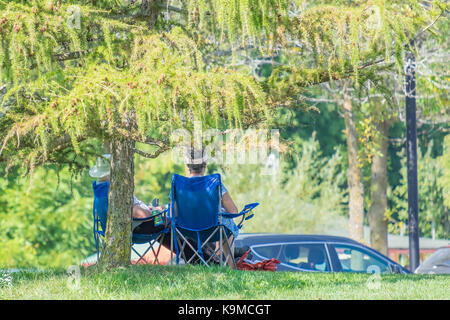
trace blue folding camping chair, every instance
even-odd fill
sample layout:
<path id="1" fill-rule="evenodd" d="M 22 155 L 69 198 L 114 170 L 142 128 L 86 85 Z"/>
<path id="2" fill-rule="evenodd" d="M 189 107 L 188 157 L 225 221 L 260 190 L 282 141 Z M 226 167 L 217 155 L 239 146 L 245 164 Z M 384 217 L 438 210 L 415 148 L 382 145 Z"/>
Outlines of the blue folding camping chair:
<path id="1" fill-rule="evenodd" d="M 108 205 L 108 201 L 109 181 L 98 183 L 94 180 L 93 185 L 94 196 L 93 215 L 94 222 L 93 229 L 97 255 L 97 261 L 99 261 L 100 253 L 100 249 L 103 245 L 103 239 L 105 235 L 106 229 Z M 144 257 L 151 249 L 155 258 L 154 264 L 159 264 L 158 256 L 160 251 L 161 246 L 160 244 L 156 252 L 153 247 L 157 242 L 162 243 L 164 236 L 168 233 L 170 228 L 168 227 L 157 233 L 151 234 L 140 234 L 132 233 L 132 250 L 136 253 L 139 258 L 137 262 L 138 264 L 141 260 L 147 262 Z M 142 222 L 154 220 L 156 217 L 165 215 L 169 209 L 167 209 L 162 212 L 147 218 L 133 218 L 133 222 Z M 135 244 L 148 244 L 149 244 L 144 253 L 140 254 L 133 246 Z"/>
<path id="2" fill-rule="evenodd" d="M 180 254 L 188 265 L 194 259 L 198 259 L 208 267 L 210 262 L 215 256 L 220 256 L 220 265 L 225 265 L 230 256 L 234 264 L 234 256 L 231 249 L 233 246 L 226 241 L 228 248 L 228 254 L 224 259 L 223 248 L 223 240 L 228 239 L 232 232 L 222 223 L 222 218 L 242 218 L 237 228 L 241 228 L 244 221 L 252 218 L 254 214 L 248 214 L 260 203 L 254 203 L 246 205 L 242 211 L 236 214 L 233 214 L 221 212 L 222 204 L 221 179 L 220 174 L 214 174 L 206 176 L 188 178 L 174 173 L 172 180 L 171 194 L 172 194 L 170 207 L 175 209 L 171 210 L 169 215 L 172 224 L 171 233 L 171 245 L 172 253 L 175 245 L 176 263 L 179 264 Z M 209 243 L 219 241 L 219 248 L 214 250 L 213 254 L 207 259 L 205 259 L 203 252 L 205 246 Z M 186 244 L 195 253 L 188 259 L 183 255 Z M 197 243 L 197 249 L 192 245 L 192 241 Z"/>

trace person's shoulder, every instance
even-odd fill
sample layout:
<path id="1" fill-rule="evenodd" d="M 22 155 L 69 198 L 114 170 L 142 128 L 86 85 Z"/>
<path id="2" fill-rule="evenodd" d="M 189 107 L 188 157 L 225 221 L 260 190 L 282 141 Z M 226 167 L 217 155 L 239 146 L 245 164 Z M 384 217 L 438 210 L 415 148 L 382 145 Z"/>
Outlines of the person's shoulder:
<path id="1" fill-rule="evenodd" d="M 144 202 L 140 200 L 135 196 L 133 195 L 134 206 L 135 205 L 140 205 L 144 203 Z"/>
<path id="2" fill-rule="evenodd" d="M 228 192 L 228 191 L 224 184 L 221 182 L 221 191 L 222 195 L 223 195 Z"/>

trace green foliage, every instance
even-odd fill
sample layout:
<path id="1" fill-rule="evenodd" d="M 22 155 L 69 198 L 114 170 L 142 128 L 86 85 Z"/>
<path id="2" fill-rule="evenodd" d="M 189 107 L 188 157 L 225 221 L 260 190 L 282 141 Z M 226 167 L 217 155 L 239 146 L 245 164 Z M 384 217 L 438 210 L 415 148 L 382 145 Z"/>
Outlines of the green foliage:
<path id="1" fill-rule="evenodd" d="M 176 173 L 182 175 L 186 174 L 184 165 L 175 163 L 171 158 L 171 152 L 167 152 L 155 159 L 147 159 L 140 157 L 136 157 L 135 164 L 136 168 L 135 177 L 135 196 L 146 203 L 150 203 L 154 198 L 158 198 L 161 205 L 164 204 L 169 203 L 169 195 L 171 187 L 172 174 Z"/>
<path id="2" fill-rule="evenodd" d="M 32 181 L 19 176 L 10 175 L 8 179 L 0 178 L 0 218 L 2 222 L 0 226 L 0 266 L 9 268 L 24 267 L 64 267 L 72 264 L 76 264 L 89 253 L 92 252 L 93 242 L 91 235 L 92 218 L 92 209 L 91 184 L 86 174 L 71 182 L 71 178 L 67 169 L 60 171 L 59 179 L 51 168 L 38 168 L 31 177 Z"/>
<path id="3" fill-rule="evenodd" d="M 346 182 L 345 173 L 342 169 L 342 158 L 338 150 L 331 158 L 322 158 L 319 144 L 314 136 L 302 144 L 293 169 L 287 169 L 285 162 L 281 161 L 281 167 L 277 175 L 264 175 L 264 165 L 242 165 L 224 169 L 223 178 L 224 183 L 238 207 L 242 208 L 245 204 L 259 201 L 260 205 L 255 209 L 255 217 L 244 224 L 242 232 L 269 232 L 292 233 L 324 233 L 336 228 L 343 227 L 343 217 L 345 213 L 346 190 L 341 187 Z"/>
<path id="4" fill-rule="evenodd" d="M 447 135 L 444 140 L 444 151 L 442 155 L 436 159 L 440 165 L 442 169 L 442 174 L 437 177 L 438 181 L 438 185 L 442 188 L 444 200 L 444 204 L 447 208 L 447 211 L 450 207 L 450 135 Z"/>
<path id="5" fill-rule="evenodd" d="M 415 1 L 354 1 L 346 2 L 334 1 L 303 1 L 303 9 L 300 14 L 291 20 L 290 28 L 285 30 L 299 42 L 294 46 L 289 46 L 285 53 L 290 55 L 289 69 L 285 67 L 282 74 L 288 74 L 291 81 L 303 85 L 318 83 L 322 79 L 332 80 L 350 76 L 355 82 L 356 88 L 360 84 L 361 76 L 368 71 L 364 69 L 384 59 L 388 63 L 393 55 L 398 66 L 402 66 L 404 57 L 403 50 L 409 39 L 413 37 L 425 27 L 426 23 L 431 21 L 442 12 L 442 3 L 433 3 L 432 9 L 426 10 L 415 4 Z"/>
<path id="6" fill-rule="evenodd" d="M 57 154 L 71 147 L 77 156 L 86 160 L 93 154 L 84 147 L 91 145 L 93 137 L 101 141 L 115 139 L 131 139 L 142 142 L 163 141 L 167 147 L 167 132 L 183 125 L 189 128 L 193 119 L 202 121 L 207 125 L 222 126 L 225 122 L 235 126 L 242 126 L 261 117 L 266 118 L 267 114 L 263 109 L 266 102 L 265 95 L 260 86 L 245 73 L 220 67 L 208 72 L 198 46 L 187 33 L 177 26 L 166 32 L 150 28 L 143 23 L 141 15 L 147 12 L 134 12 L 135 22 L 129 24 L 110 15 L 122 9 L 122 13 L 130 13 L 122 5 L 111 11 L 104 10 L 113 2 L 103 1 L 96 4 L 64 3 L 49 1 L 35 1 L 25 4 L 21 0 L 0 4 L 2 45 L 0 70 L 4 81 L 8 83 L 6 94 L 2 96 L 3 109 L 7 111 L 0 119 L 2 143 L 0 154 L 8 163 L 8 167 L 20 164 L 29 170 L 42 163 L 57 161 Z M 80 15 L 80 27 L 73 27 L 73 4 L 77 4 Z M 135 123 L 136 131 L 131 132 L 124 127 L 131 121 Z"/>
<path id="7" fill-rule="evenodd" d="M 169 24 L 152 23 L 149 19 L 165 9 L 144 0 L 133 3 L 111 1 L 37 1 L 18 1 L 0 2 L 1 27 L 0 68 L 3 81 L 7 83 L 7 93 L 1 98 L 6 116 L 0 118 L 2 142 L 0 153 L 11 165 L 23 164 L 29 171 L 39 164 L 55 160 L 52 154 L 71 147 L 78 156 L 87 160 L 90 154 L 83 147 L 83 141 L 121 139 L 162 141 L 167 131 L 180 126 L 190 127 L 192 120 L 200 120 L 208 126 L 245 126 L 269 119 L 269 108 L 280 103 L 286 105 L 304 87 L 321 82 L 345 77 L 352 73 L 358 83 L 360 78 L 369 77 L 371 73 L 363 69 L 382 55 L 390 55 L 390 42 L 399 46 L 443 10 L 441 2 L 436 2 L 427 10 L 411 1 L 373 2 L 356 1 L 351 3 L 323 1 L 318 2 L 279 0 L 255 1 L 251 0 L 221 1 L 190 0 L 173 2 L 181 7 Z M 272 56 L 276 47 L 285 46 L 283 62 L 260 87 L 246 71 L 214 66 L 215 56 L 221 56 L 220 49 L 230 47 L 237 48 L 236 43 L 253 46 L 264 55 Z M 136 124 L 136 133 L 124 128 L 131 121 Z M 303 9 L 296 16 L 287 13 L 295 7 Z M 396 60 L 401 65 L 401 53 Z M 61 132 L 66 135 L 61 144 Z M 74 18 L 75 11 L 81 15 Z"/>
<path id="8" fill-rule="evenodd" d="M 449 235 L 450 226 L 449 213 L 449 208 L 445 203 L 445 185 L 441 184 L 444 179 L 446 167 L 441 165 L 439 160 L 443 159 L 448 156 L 445 154 L 439 159 L 431 157 L 432 144 L 429 146 L 424 154 L 418 147 L 418 181 L 419 227 L 421 236 L 428 237 L 432 237 L 432 222 L 435 222 L 435 234 L 436 238 L 448 239 Z M 389 231 L 398 233 L 404 224 L 407 224 L 408 218 L 407 181 L 406 160 L 406 156 L 403 156 L 401 172 L 402 176 L 399 185 L 395 186 L 390 194 L 388 192 L 388 198 L 392 202 L 392 206 L 388 213 L 388 217 L 390 220 Z"/>
<path id="9" fill-rule="evenodd" d="M 12 171 L 7 178 L 0 178 L 0 218 L 2 222 L 0 226 L 0 268 L 35 267 L 66 267 L 73 264 L 77 264 L 95 249 L 92 231 L 92 207 L 93 203 L 92 184 L 93 179 L 89 177 L 86 171 L 79 177 L 72 176 L 67 166 L 55 175 L 56 168 L 48 167 L 37 168 L 29 178 L 25 178 Z M 138 198 L 146 203 L 150 203 L 153 198 L 159 198 L 161 204 L 168 203 L 168 197 L 170 190 L 172 173 L 184 174 L 184 166 L 177 165 L 170 161 L 170 154 L 167 153 L 156 159 L 150 160 L 136 157 L 136 167 L 135 194 Z"/>
<path id="10" fill-rule="evenodd" d="M 29 99 L 19 99 L 11 106 L 2 120 L 2 130 L 5 136 L 0 153 L 13 154 L 17 149 L 27 152 L 29 168 L 35 163 L 42 163 L 48 160 L 49 153 L 62 147 L 57 141 L 64 133 L 70 141 L 76 154 L 82 157 L 87 155 L 83 152 L 81 142 L 92 138 L 105 139 L 132 139 L 143 142 L 148 141 L 148 136 L 153 141 L 167 141 L 167 132 L 182 126 L 189 128 L 195 119 L 208 125 L 217 127 L 226 123 L 242 126 L 264 115 L 265 95 L 260 86 L 246 74 L 217 67 L 214 73 L 205 72 L 205 67 L 201 59 L 201 54 L 190 39 L 180 29 L 175 28 L 170 33 L 141 35 L 135 37 L 132 51 L 129 58 L 130 67 L 121 70 L 109 64 L 98 64 L 94 54 L 92 62 L 83 68 L 74 68 L 48 75 L 38 81 L 39 92 L 49 98 L 39 101 L 32 101 L 31 109 Z M 103 58 L 107 60 L 111 59 L 110 53 L 117 51 L 109 49 L 104 50 L 100 47 L 97 52 L 106 52 Z M 136 130 L 129 131 L 124 126 L 130 121 L 136 121 Z M 17 158 L 9 158 L 10 165 L 17 164 Z M 24 148 L 27 140 L 33 146 L 28 149 Z M 25 107 L 30 110 L 25 116 L 22 111 Z M 23 143 L 13 141 L 13 136 Z M 35 95 L 38 88 L 32 87 Z M 21 112 L 21 118 L 16 117 Z"/>
<path id="11" fill-rule="evenodd" d="M 358 141 L 359 145 L 358 154 L 358 162 L 361 167 L 370 167 L 372 160 L 376 153 L 381 153 L 378 151 L 380 147 L 377 141 L 381 140 L 380 134 L 377 129 L 374 123 L 374 116 L 367 116 L 365 117 L 360 115 L 361 119 L 357 123 L 356 127 L 358 134 Z"/>
<path id="12" fill-rule="evenodd" d="M 159 151 L 170 149 L 167 132 L 180 127 L 191 129 L 193 120 L 201 120 L 206 127 L 247 126 L 270 120 L 273 109 L 279 106 L 299 106 L 291 103 L 299 92 L 310 85 L 353 75 L 357 84 L 374 77 L 377 59 L 394 57 L 398 67 L 402 65 L 403 45 L 446 8 L 440 1 L 434 1 L 427 10 L 415 1 L 324 1 L 254 0 L 213 1 L 195 0 L 170 2 L 181 9 L 167 22 L 162 21 L 163 7 L 145 6 L 154 2 L 144 0 L 133 2 L 111 0 L 89 1 L 16 0 L 0 2 L 0 70 L 2 82 L 0 116 L 0 162 L 7 162 L 6 170 L 21 165 L 25 173 L 31 172 L 40 164 L 68 164 L 78 170 L 86 169 L 90 160 L 100 153 L 102 143 L 116 139 L 127 139 L 152 145 Z M 60 184 L 64 199 L 57 203 L 51 191 L 39 190 L 56 184 L 47 171 L 35 171 L 39 181 L 51 181 L 32 185 L 33 194 L 25 193 L 25 181 L 19 180 L 17 190 L 11 188 L 11 184 L 2 179 L 1 204 L 5 221 L 0 228 L 8 242 L 1 253 L 8 265 L 33 264 L 63 265 L 75 258 L 75 251 L 83 254 L 88 242 L 84 232 L 88 219 L 81 218 L 90 210 L 90 184 L 83 184 L 78 196 L 67 195 L 68 182 Z M 289 231 L 318 231 L 329 217 L 340 214 L 343 192 L 338 186 L 344 178 L 336 172 L 340 162 L 338 154 L 329 160 L 320 159 L 317 142 L 312 141 L 302 149 L 302 156 L 293 172 L 283 173 L 280 181 L 272 183 L 257 177 L 250 177 L 258 187 L 254 194 L 248 194 L 248 199 L 258 199 L 276 185 L 275 193 L 282 210 L 273 203 L 262 208 L 267 221 L 276 223 L 273 212 L 288 212 L 287 221 L 297 222 L 301 227 Z M 230 49 L 234 53 L 252 46 L 261 56 L 272 56 L 282 49 L 283 62 L 273 69 L 267 81 L 256 83 L 245 67 L 236 69 L 224 66 L 223 50 Z M 152 165 L 143 164 L 144 172 L 141 177 L 138 169 L 137 195 L 147 201 L 156 196 L 163 202 L 168 186 L 168 172 L 183 169 L 163 162 Z M 80 9 L 80 27 L 73 27 L 73 5 Z M 73 248 L 64 233 L 57 230 L 69 230 L 75 239 Z M 301 10 L 297 16 L 287 15 L 294 5 Z M 23 230 L 24 238 L 16 237 L 9 230 Z M 297 211 L 312 212 L 312 216 L 297 215 Z M 290 190 L 290 198 L 283 195 L 280 190 Z M 243 204 L 247 198 L 239 198 L 238 203 Z M 227 180 L 228 186 L 233 190 L 233 183 Z"/>

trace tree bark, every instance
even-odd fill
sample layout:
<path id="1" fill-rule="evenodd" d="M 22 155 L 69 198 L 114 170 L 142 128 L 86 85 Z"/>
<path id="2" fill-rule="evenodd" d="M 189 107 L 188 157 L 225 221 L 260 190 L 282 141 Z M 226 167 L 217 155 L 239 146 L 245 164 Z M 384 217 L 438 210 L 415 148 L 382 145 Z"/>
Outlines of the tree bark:
<path id="1" fill-rule="evenodd" d="M 347 177 L 349 192 L 349 227 L 350 237 L 355 240 L 361 242 L 364 240 L 363 224 L 364 214 L 364 190 L 361 178 L 361 172 L 358 160 L 358 138 L 357 134 L 353 107 L 351 97 L 345 94 L 341 109 L 343 110 L 346 129 L 348 156 L 348 167 Z"/>
<path id="2" fill-rule="evenodd" d="M 132 238 L 132 217 L 134 189 L 134 161 L 135 141 L 131 139 L 126 138 L 121 137 L 112 137 L 110 141 L 110 151 L 111 155 L 110 162 L 111 166 L 110 171 L 110 182 L 108 203 L 107 224 L 104 244 L 100 261 L 100 268 L 103 270 L 109 270 L 114 268 L 128 266 L 130 263 Z M 123 114 L 122 123 L 124 130 L 131 131 L 136 125 L 135 110 L 130 110 Z"/>
<path id="3" fill-rule="evenodd" d="M 388 242 L 387 235 L 388 237 L 388 222 L 385 217 L 385 213 L 387 209 L 387 189 L 388 185 L 387 178 L 387 165 L 388 137 L 390 125 L 390 120 L 387 120 L 376 123 L 378 133 L 375 139 L 376 144 L 379 146 L 378 152 L 374 154 L 371 166 L 371 184 L 370 188 L 371 204 L 368 215 L 369 221 L 371 247 L 387 256 Z"/>
<path id="4" fill-rule="evenodd" d="M 113 140 L 111 143 L 111 170 L 107 220 L 107 227 L 104 244 L 100 261 L 100 267 L 105 270 L 109 270 L 113 268 L 126 266 L 130 264 L 131 250 L 131 234 L 134 185 L 134 141 L 126 140 Z"/>

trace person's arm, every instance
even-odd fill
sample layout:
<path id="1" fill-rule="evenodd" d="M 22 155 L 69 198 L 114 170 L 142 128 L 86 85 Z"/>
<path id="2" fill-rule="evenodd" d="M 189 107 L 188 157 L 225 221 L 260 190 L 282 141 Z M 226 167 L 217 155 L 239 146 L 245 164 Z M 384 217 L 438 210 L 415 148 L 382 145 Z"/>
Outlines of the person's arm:
<path id="1" fill-rule="evenodd" d="M 135 205 L 133 208 L 133 218 L 146 218 L 152 216 L 152 212 L 156 210 L 160 211 L 161 212 L 165 210 L 165 208 L 161 206 L 155 207 L 149 206 L 149 210 L 145 209 L 138 205 Z"/>
<path id="2" fill-rule="evenodd" d="M 156 210 L 163 211 L 165 210 L 162 206 L 154 207 L 150 205 L 148 206 L 144 204 L 145 203 L 141 201 L 136 198 L 134 198 L 134 203 L 132 217 L 141 219 L 146 218 L 152 216 L 152 212 Z"/>
<path id="3" fill-rule="evenodd" d="M 227 192 L 223 194 L 222 199 L 222 204 L 224 208 L 227 213 L 238 213 L 238 209 L 235 204 L 230 195 L 229 192 Z"/>
<path id="4" fill-rule="evenodd" d="M 135 218 L 140 218 L 138 219 L 146 218 L 152 215 L 150 210 L 147 210 L 138 205 L 134 205 L 136 206 L 133 206 L 133 210 L 132 217 Z"/>

